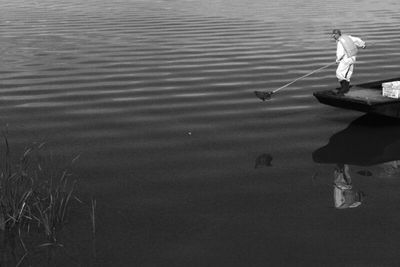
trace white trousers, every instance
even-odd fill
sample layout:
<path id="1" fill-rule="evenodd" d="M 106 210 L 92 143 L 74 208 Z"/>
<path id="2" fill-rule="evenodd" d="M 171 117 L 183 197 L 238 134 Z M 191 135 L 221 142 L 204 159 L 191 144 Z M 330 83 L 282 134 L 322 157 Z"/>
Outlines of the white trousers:
<path id="1" fill-rule="evenodd" d="M 350 82 L 350 79 L 353 73 L 354 65 L 355 61 L 355 57 L 349 57 L 351 58 L 345 57 L 340 61 L 336 71 L 336 77 L 337 77 L 339 81 L 344 80 Z"/>

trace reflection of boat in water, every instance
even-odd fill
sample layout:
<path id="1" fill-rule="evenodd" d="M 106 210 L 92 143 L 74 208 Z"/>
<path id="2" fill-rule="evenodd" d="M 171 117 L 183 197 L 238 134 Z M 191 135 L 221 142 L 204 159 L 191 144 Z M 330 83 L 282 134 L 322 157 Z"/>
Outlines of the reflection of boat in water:
<path id="1" fill-rule="evenodd" d="M 362 166 L 368 166 L 385 163 L 396 163 L 400 158 L 400 122 L 392 118 L 367 114 L 355 120 L 345 129 L 333 135 L 329 140 L 328 144 L 320 148 L 313 152 L 313 160 L 318 163 L 346 164 Z"/>
<path id="2" fill-rule="evenodd" d="M 334 202 L 335 208 L 340 209 L 354 208 L 360 206 L 365 195 L 360 191 L 353 187 L 351 175 L 357 173 L 358 175 L 385 178 L 391 178 L 399 176 L 400 168 L 400 121 L 396 119 L 377 115 L 367 114 L 351 122 L 349 126 L 343 130 L 331 136 L 329 140 L 328 144 L 314 151 L 312 156 L 314 161 L 318 163 L 331 164 L 335 164 L 333 192 Z M 354 166 L 362 166 L 362 170 L 354 173 Z M 353 169 L 352 174 L 349 169 Z"/>
<path id="3" fill-rule="evenodd" d="M 314 92 L 314 96 L 318 99 L 318 101 L 324 104 L 341 108 L 355 110 L 367 113 L 378 114 L 396 118 L 400 118 L 400 99 L 396 99 L 382 96 L 382 83 L 400 80 L 400 78 L 394 78 L 392 79 L 384 80 L 352 86 L 351 90 L 346 95 L 342 96 L 337 95 L 330 90 L 320 91 Z"/>

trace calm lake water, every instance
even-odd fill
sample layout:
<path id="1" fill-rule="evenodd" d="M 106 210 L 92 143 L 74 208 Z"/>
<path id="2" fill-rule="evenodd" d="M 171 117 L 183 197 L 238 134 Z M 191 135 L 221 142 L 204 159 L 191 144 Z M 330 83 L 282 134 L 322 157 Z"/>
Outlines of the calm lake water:
<path id="1" fill-rule="evenodd" d="M 359 53 L 352 84 L 399 77 L 400 3 L 396 0 L 371 1 L 219 0 L 116 0 L 73 0 L 1 1 L 0 18 L 0 122 L 3 129 L 7 127 L 12 150 L 16 153 L 32 142 L 44 141 L 54 157 L 71 159 L 80 154 L 72 169 L 79 182 L 79 195 L 97 199 L 97 226 L 96 241 L 91 236 L 89 216 L 71 216 L 64 247 L 53 266 L 330 266 L 398 266 L 400 262 L 400 168 L 400 123 L 321 105 L 312 95 L 313 90 L 336 88 L 335 65 L 299 81 L 276 94 L 271 101 L 262 102 L 254 96 L 253 90 L 272 90 L 335 60 L 335 42 L 329 37 L 333 27 L 362 38 L 369 47 Z M 354 191 L 363 191 L 366 196 L 357 208 L 335 209 L 333 182 L 336 163 L 349 165 Z"/>

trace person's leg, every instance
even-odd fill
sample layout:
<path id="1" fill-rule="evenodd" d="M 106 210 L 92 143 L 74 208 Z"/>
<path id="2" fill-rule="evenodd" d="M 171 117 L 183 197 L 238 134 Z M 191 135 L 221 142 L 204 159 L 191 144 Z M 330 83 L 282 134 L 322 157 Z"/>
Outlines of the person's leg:
<path id="1" fill-rule="evenodd" d="M 349 65 L 345 59 L 343 59 L 343 60 L 339 62 L 336 72 L 336 76 L 339 81 L 340 82 L 344 80 L 346 80 L 346 75 L 349 68 Z"/>
<path id="2" fill-rule="evenodd" d="M 350 58 L 346 58 L 341 61 L 338 66 L 336 72 L 336 76 L 340 82 L 340 86 L 341 86 L 337 93 L 341 95 L 342 95 L 348 92 L 350 88 L 350 79 L 352 75 L 353 71 L 353 60 Z"/>
<path id="3" fill-rule="evenodd" d="M 344 88 L 345 86 L 344 93 L 347 93 L 350 89 L 350 80 L 352 76 L 354 68 L 354 64 L 353 61 L 349 61 L 351 62 L 348 67 L 348 69 L 345 76 L 345 83 Z"/>
<path id="4" fill-rule="evenodd" d="M 342 80 L 341 83 L 341 88 L 338 93 L 340 94 L 344 94 L 348 92 L 350 87 L 349 86 L 349 81 L 345 80 Z"/>

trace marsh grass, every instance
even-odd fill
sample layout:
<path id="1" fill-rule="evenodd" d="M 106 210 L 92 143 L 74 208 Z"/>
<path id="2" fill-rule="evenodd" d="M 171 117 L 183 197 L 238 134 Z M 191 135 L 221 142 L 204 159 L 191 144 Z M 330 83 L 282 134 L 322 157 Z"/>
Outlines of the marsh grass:
<path id="1" fill-rule="evenodd" d="M 31 219 L 31 212 L 29 203 L 33 192 L 33 180 L 27 176 L 23 167 L 14 172 L 12 166 L 10 158 L 10 151 L 7 138 L 5 138 L 5 150 L 4 169 L 0 175 L 0 230 L 9 230 L 17 226 L 21 226 Z M 24 155 L 20 161 L 25 161 L 25 157 Z"/>
<path id="2" fill-rule="evenodd" d="M 97 257 L 96 244 L 96 210 L 97 202 L 95 198 L 93 196 L 91 199 L 90 211 L 90 215 L 92 228 L 92 254 L 94 259 L 98 258 Z"/>
<path id="3" fill-rule="evenodd" d="M 68 216 L 70 207 L 72 201 L 79 201 L 75 194 L 76 181 L 71 179 L 70 175 L 67 169 L 54 164 L 52 155 L 46 157 L 41 153 L 45 143 L 34 144 L 30 147 L 25 149 L 21 156 L 14 160 L 10 147 L 7 135 L 3 134 L 4 146 L 1 165 L 0 180 L 0 233 L 2 237 L 1 250 L 5 248 L 9 249 L 14 258 L 15 265 L 18 266 L 22 263 L 30 252 L 25 244 L 24 239 L 29 237 L 32 233 L 44 235 L 46 241 L 36 245 L 36 248 L 51 247 L 60 247 L 64 246 L 58 241 L 58 234 L 68 222 Z M 15 254 L 17 246 L 23 255 L 18 258 Z M 93 222 L 94 218 L 95 201 L 90 214 Z M 76 160 L 76 156 L 72 162 Z"/>
<path id="4" fill-rule="evenodd" d="M 96 231 L 96 209 L 97 203 L 95 198 L 92 198 L 91 201 L 90 212 L 90 216 L 92 224 L 92 232 L 95 237 Z"/>
<path id="5" fill-rule="evenodd" d="M 74 189 L 75 181 L 69 186 L 65 171 L 57 184 L 52 184 L 54 183 L 44 184 L 41 192 L 39 191 L 33 204 L 34 208 L 34 217 L 40 226 L 44 227 L 44 231 L 49 241 L 53 243 L 57 243 L 56 233 L 61 229 L 66 222 L 66 218 L 69 205 Z"/>

